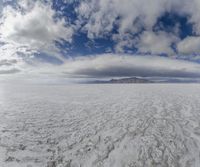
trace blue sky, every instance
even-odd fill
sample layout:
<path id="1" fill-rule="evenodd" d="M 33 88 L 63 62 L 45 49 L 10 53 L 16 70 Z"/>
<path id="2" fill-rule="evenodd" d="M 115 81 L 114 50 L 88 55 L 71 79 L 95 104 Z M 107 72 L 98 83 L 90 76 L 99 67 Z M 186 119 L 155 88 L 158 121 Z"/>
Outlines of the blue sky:
<path id="1" fill-rule="evenodd" d="M 200 73 L 200 4 L 198 0 L 123 0 L 123 4 L 121 0 L 55 0 L 51 1 L 47 0 L 42 1 L 34 0 L 0 0 L 0 75 L 13 76 L 23 75 L 24 77 L 33 75 L 41 75 L 58 76 L 72 78 L 92 78 L 123 77 L 138 76 L 142 77 L 187 78 L 199 78 Z"/>

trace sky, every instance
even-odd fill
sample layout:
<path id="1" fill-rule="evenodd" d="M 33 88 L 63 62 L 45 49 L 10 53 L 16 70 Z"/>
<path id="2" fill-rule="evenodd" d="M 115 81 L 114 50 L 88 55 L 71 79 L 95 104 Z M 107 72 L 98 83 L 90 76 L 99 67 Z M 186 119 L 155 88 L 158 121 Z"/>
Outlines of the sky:
<path id="1" fill-rule="evenodd" d="M 34 76 L 41 78 L 45 77 L 76 78 L 93 78 L 97 79 L 119 77 L 134 77 L 162 78 L 200 79 L 200 0 L 122 0 L 91 0 L 0 0 L 0 77 L 6 77 L 15 78 L 22 77 L 27 78 Z"/>

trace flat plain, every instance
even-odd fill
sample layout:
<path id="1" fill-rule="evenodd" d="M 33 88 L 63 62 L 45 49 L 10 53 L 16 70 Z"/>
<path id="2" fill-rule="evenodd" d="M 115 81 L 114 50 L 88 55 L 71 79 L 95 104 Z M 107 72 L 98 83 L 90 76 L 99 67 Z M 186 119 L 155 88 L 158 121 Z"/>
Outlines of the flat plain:
<path id="1" fill-rule="evenodd" d="M 46 85 L 2 85 L 0 87 L 0 166 L 3 167 L 199 167 L 200 161 L 200 85 L 196 84 L 102 84 Z"/>

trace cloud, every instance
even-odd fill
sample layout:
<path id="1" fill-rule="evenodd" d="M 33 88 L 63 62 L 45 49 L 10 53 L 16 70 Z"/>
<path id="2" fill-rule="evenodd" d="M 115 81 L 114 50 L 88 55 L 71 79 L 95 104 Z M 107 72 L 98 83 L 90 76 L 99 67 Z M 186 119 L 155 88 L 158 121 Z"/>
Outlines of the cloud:
<path id="1" fill-rule="evenodd" d="M 171 34 L 164 32 L 159 32 L 155 33 L 151 31 L 144 31 L 140 37 L 140 40 L 137 46 L 140 52 L 146 53 L 149 52 L 153 54 L 159 54 L 166 53 L 171 54 L 169 55 L 175 54 L 174 50 L 172 49 L 171 44 L 177 42 L 179 39 L 175 36 L 172 34 Z"/>
<path id="2" fill-rule="evenodd" d="M 2 18 L 0 28 L 1 36 L 1 40 L 12 43 L 27 46 L 31 49 L 46 51 L 51 51 L 52 49 L 56 49 L 54 42 L 57 41 L 63 42 L 61 41 L 64 40 L 68 42 L 72 42 L 73 28 L 67 24 L 63 18 L 59 18 L 55 19 L 55 12 L 49 4 L 44 4 L 38 1 L 31 3 L 27 3 L 31 1 L 24 1 L 18 5 L 23 4 L 23 6 L 20 6 L 23 10 L 16 9 L 10 6 L 7 6 L 3 8 Z M 23 1 L 18 1 L 21 2 Z"/>
<path id="3" fill-rule="evenodd" d="M 79 24 L 81 24 L 81 30 L 86 32 L 89 38 L 93 39 L 112 36 L 110 37 L 116 42 L 115 51 L 118 52 L 125 52 L 126 48 L 132 48 L 138 46 L 139 51 L 153 53 L 162 53 L 164 52 L 169 55 L 175 53 L 171 46 L 173 45 L 175 47 L 178 42 L 179 34 L 174 32 L 167 32 L 158 32 L 154 31 L 154 28 L 157 23 L 158 19 L 162 17 L 166 13 L 176 14 L 181 16 L 187 18 L 188 22 L 193 25 L 193 36 L 200 35 L 200 15 L 198 11 L 200 10 L 200 0 L 190 0 L 192 1 L 184 0 L 124 0 L 123 3 L 119 0 L 83 0 L 79 6 L 76 10 L 79 17 Z M 178 23 L 174 27 L 178 33 L 180 31 Z M 189 45 L 187 50 L 193 51 L 193 45 Z M 113 29 L 116 31 L 113 34 Z M 140 32 L 145 31 L 144 34 Z M 188 52 L 189 54 L 193 52 Z"/>
<path id="4" fill-rule="evenodd" d="M 199 0 L 126 0 L 123 1 L 119 0 L 68 0 L 64 1 L 65 5 L 76 3 L 74 11 L 64 11 L 69 8 L 60 7 L 59 2 L 55 2 L 59 7 L 57 9 L 50 0 L 43 1 L 19 0 L 4 6 L 0 10 L 0 69 L 1 73 L 11 73 L 27 71 L 36 72 L 40 73 L 46 70 L 50 74 L 54 73 L 63 74 L 71 76 L 99 77 L 128 76 L 144 76 L 149 77 L 153 76 L 166 77 L 199 77 L 200 70 L 198 63 L 187 62 L 184 56 L 193 57 L 189 54 L 200 54 L 200 15 L 198 11 L 200 10 L 200 4 Z M 96 44 L 101 45 L 104 41 L 112 43 L 109 50 L 114 54 L 105 54 L 94 56 L 78 57 L 72 58 L 68 51 L 72 48 L 80 48 L 81 52 L 82 47 L 75 47 L 71 45 L 79 44 L 93 42 L 95 49 Z M 164 23 L 157 22 L 167 13 L 174 14 L 186 19 L 187 24 L 192 24 L 192 34 L 187 34 L 185 39 L 179 36 L 181 31 L 185 31 L 181 27 L 181 23 L 177 23 L 168 28 L 166 28 Z M 175 59 L 156 56 L 155 55 L 165 54 Z M 85 54 L 95 54 L 90 47 L 91 52 L 87 52 L 83 49 Z M 199 60 L 199 57 L 195 56 L 191 61 Z M 97 53 L 103 53 L 104 50 L 98 49 Z M 124 54 L 129 53 L 133 54 L 132 56 Z M 185 60 L 176 60 L 184 57 Z M 146 57 L 142 54 L 150 54 Z M 181 58 L 180 54 L 185 54 Z M 76 37 L 72 36 L 76 33 Z M 71 54 L 76 56 L 76 53 Z"/>
<path id="5" fill-rule="evenodd" d="M 112 54 L 102 54 L 104 55 L 99 55 L 88 57 L 78 57 L 72 60 L 67 60 L 65 64 L 61 67 L 60 72 L 61 72 L 70 76 L 78 77 L 92 77 L 96 78 L 101 77 L 126 77 L 131 76 L 154 77 L 200 77 L 200 64 L 170 58 L 155 56 L 120 55 Z"/>
<path id="6" fill-rule="evenodd" d="M 4 5 L 2 11 L 2 15 L 0 15 L 0 66 L 4 66 L 1 73 L 5 74 L 19 72 L 16 70 L 10 70 L 11 67 L 7 67 L 11 65 L 13 69 L 18 69 L 32 63 L 33 64 L 37 62 L 37 57 L 34 55 L 44 54 L 48 54 L 50 58 L 53 54 L 53 58 L 62 61 L 63 57 L 59 54 L 60 50 L 55 44 L 55 41 L 62 43 L 64 41 L 70 43 L 74 32 L 73 27 L 67 22 L 65 18 L 56 17 L 56 11 L 53 10 L 50 1 L 48 2 L 24 0 L 20 0 L 15 3 L 8 3 L 12 5 Z M 12 60 L 16 60 L 16 63 L 12 62 Z M 42 58 L 39 60 L 43 60 Z"/>
<path id="7" fill-rule="evenodd" d="M 0 67 L 3 66 L 12 66 L 12 65 L 17 63 L 17 60 L 16 59 L 6 60 L 8 59 L 3 59 L 1 60 L 0 61 Z"/>
<path id="8" fill-rule="evenodd" d="M 152 0 L 148 1 L 144 0 L 124 0 L 122 4 L 120 0 L 103 0 L 97 1 L 93 0 L 89 1 L 90 0 L 84 0 L 80 5 L 77 11 L 81 18 L 82 19 L 86 18 L 86 23 L 84 27 L 88 32 L 88 36 L 91 37 L 102 35 L 107 32 L 112 30 L 114 24 L 118 24 L 119 28 L 118 33 L 123 34 L 127 32 L 137 32 L 140 30 L 141 26 L 145 26 L 147 29 L 152 27 L 156 22 L 158 17 L 159 17 L 167 10 L 168 4 L 166 0 Z"/>
<path id="9" fill-rule="evenodd" d="M 132 48 L 138 40 L 134 34 L 138 34 L 144 29 L 147 31 L 151 31 L 151 38 L 159 38 L 157 34 L 152 31 L 152 30 L 158 19 L 165 13 L 170 11 L 178 5 L 176 4 L 181 5 L 182 1 L 178 0 L 139 0 L 125 0 L 122 4 L 121 0 L 102 0 L 98 1 L 94 0 L 84 0 L 76 10 L 79 16 L 79 22 L 83 25 L 82 30 L 87 32 L 89 38 L 94 38 L 105 37 L 111 34 L 113 40 L 117 42 L 116 51 L 119 52 L 123 52 L 125 47 Z M 159 52 L 165 52 L 171 54 L 173 49 L 170 49 L 170 42 L 174 41 L 174 37 L 170 34 L 166 41 L 162 46 L 164 50 L 160 47 Z M 149 52 L 154 51 L 158 52 L 158 48 L 153 48 L 153 50 L 151 45 Z M 112 34 L 113 29 L 117 27 L 117 33 Z M 145 38 L 143 33 L 141 39 Z M 167 32 L 166 34 L 158 34 L 163 35 L 167 36 Z M 146 46 L 141 46 L 142 49 Z M 145 41 L 141 41 L 140 44 Z M 167 44 L 169 46 L 163 46 Z"/>
<path id="10" fill-rule="evenodd" d="M 199 11 L 200 9 L 200 1 L 198 0 L 194 0 L 190 1 L 184 0 L 183 2 L 179 4 L 179 8 L 180 7 L 178 11 L 179 11 L 179 13 L 188 15 L 188 22 L 193 24 L 193 30 L 194 34 L 199 35 L 200 35 L 200 13 L 196 11 Z"/>
<path id="11" fill-rule="evenodd" d="M 0 75 L 3 74 L 12 74 L 19 73 L 21 71 L 19 69 L 13 68 L 12 69 L 2 70 L 0 68 Z"/>
<path id="12" fill-rule="evenodd" d="M 178 52 L 184 54 L 196 54 L 200 53 L 200 37 L 194 37 L 190 36 L 192 37 L 188 37 L 183 40 L 179 43 L 178 42 L 177 48 Z"/>
<path id="13" fill-rule="evenodd" d="M 27 59 L 31 60 L 33 56 L 32 56 L 35 51 L 34 52 L 27 48 L 28 47 L 22 47 L 24 46 L 17 45 L 10 43 L 5 43 L 1 45 L 0 46 L 0 67 L 1 67 L 9 69 L 10 67 L 15 68 L 19 68 L 25 65 L 26 63 L 26 59 Z M 0 69 L 1 71 L 1 68 Z"/>
<path id="14" fill-rule="evenodd" d="M 3 3 L 2 0 L 0 2 L 0 16 L 2 11 L 3 7 Z"/>

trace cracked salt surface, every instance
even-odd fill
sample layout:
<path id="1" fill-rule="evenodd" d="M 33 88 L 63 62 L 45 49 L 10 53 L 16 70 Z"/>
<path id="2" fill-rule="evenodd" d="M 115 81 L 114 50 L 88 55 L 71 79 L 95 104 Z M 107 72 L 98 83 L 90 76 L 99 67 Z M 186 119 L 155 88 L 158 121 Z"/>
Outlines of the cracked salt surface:
<path id="1" fill-rule="evenodd" d="M 200 167 L 200 85 L 190 84 L 156 84 L 120 85 L 67 85 L 63 86 L 49 85 L 44 86 L 24 85 L 19 86 L 3 85 L 0 86 L 0 166 L 3 167 L 180 167 Z"/>

